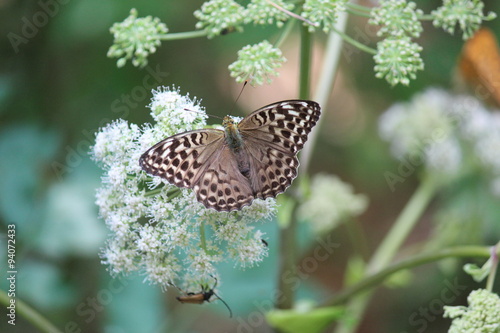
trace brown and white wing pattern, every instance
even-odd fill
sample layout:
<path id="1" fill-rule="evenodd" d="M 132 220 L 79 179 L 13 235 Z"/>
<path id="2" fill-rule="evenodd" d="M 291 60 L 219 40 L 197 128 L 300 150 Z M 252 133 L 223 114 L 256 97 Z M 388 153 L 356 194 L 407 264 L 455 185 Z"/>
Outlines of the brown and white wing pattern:
<path id="1" fill-rule="evenodd" d="M 210 160 L 208 166 L 193 188 L 197 196 L 197 200 L 208 208 L 212 208 L 218 211 L 228 211 L 239 210 L 245 206 L 250 205 L 254 199 L 253 192 L 248 179 L 242 174 L 238 168 L 238 163 L 233 153 L 226 144 Z"/>
<path id="2" fill-rule="evenodd" d="M 172 136 L 158 143 L 145 152 L 140 158 L 139 163 L 143 170 L 152 175 L 162 177 L 175 186 L 187 188 L 193 188 L 203 174 L 210 162 L 225 143 L 223 131 L 214 129 L 204 129 L 200 130 L 190 131 Z"/>
<path id="3" fill-rule="evenodd" d="M 244 149 L 249 157 L 250 171 L 249 178 L 255 198 L 263 198 L 274 197 L 283 192 L 289 187 L 296 176 L 299 164 L 296 154 L 304 145 L 312 128 L 316 125 L 320 115 L 320 106 L 317 102 L 302 100 L 290 100 L 272 104 L 255 111 L 240 122 L 239 127 L 244 143 Z"/>
<path id="4" fill-rule="evenodd" d="M 207 207 L 220 211 L 240 210 L 244 206 L 250 205 L 255 198 L 275 197 L 286 189 L 297 175 L 298 162 L 296 155 L 305 143 L 312 128 L 319 119 L 320 107 L 316 102 L 304 100 L 287 100 L 266 106 L 255 111 L 243 119 L 237 126 L 237 130 L 232 127 L 226 127 L 226 132 L 214 129 L 204 129 L 177 134 L 158 143 L 143 154 L 140 159 L 140 165 L 147 173 L 164 178 L 170 183 L 179 187 L 192 188 L 196 194 L 197 200 Z"/>
<path id="5" fill-rule="evenodd" d="M 268 105 L 253 112 L 242 120 L 237 126 L 243 137 L 252 137 L 262 142 L 262 144 L 275 146 L 275 148 L 284 152 L 289 152 L 294 155 L 302 148 L 308 137 L 308 135 L 319 119 L 321 111 L 319 104 L 313 101 L 303 100 L 287 100 Z"/>

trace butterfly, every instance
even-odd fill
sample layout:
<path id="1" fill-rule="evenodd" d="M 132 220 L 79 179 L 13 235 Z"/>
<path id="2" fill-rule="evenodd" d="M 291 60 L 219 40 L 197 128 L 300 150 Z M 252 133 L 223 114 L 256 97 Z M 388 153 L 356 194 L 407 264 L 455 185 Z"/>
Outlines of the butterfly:
<path id="1" fill-rule="evenodd" d="M 306 100 L 286 100 L 265 106 L 254 111 L 237 123 L 229 116 L 224 117 L 223 122 L 224 130 L 216 129 L 203 129 L 186 132 L 174 135 L 161 141 L 146 151 L 140 158 L 139 163 L 143 170 L 152 175 L 162 177 L 175 186 L 194 189 L 197 200 L 206 207 L 221 211 L 231 211 L 238 210 L 251 204 L 255 198 L 263 199 L 276 196 L 286 190 L 297 175 L 298 161 L 296 155 L 308 139 L 308 135 L 319 119 L 321 108 L 317 102 Z"/>

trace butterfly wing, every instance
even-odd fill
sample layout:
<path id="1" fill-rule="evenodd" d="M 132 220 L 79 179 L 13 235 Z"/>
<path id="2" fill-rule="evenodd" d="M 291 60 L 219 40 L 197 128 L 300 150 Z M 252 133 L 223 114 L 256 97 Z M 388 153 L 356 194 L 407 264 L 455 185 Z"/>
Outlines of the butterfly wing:
<path id="1" fill-rule="evenodd" d="M 145 152 L 140 158 L 139 163 L 143 170 L 152 175 L 161 177 L 165 179 L 170 183 L 178 187 L 191 188 L 196 184 L 208 166 L 208 162 L 224 144 L 224 132 L 216 129 L 203 129 L 201 130 L 189 131 L 172 136 L 158 143 Z"/>
<path id="2" fill-rule="evenodd" d="M 299 163 L 295 156 L 305 143 L 311 130 L 316 124 L 319 118 L 321 110 L 319 104 L 313 101 L 301 100 L 289 100 L 271 104 L 255 111 L 241 121 L 238 127 L 242 136 L 246 153 L 249 157 L 250 171 L 249 178 L 252 189 L 256 198 L 274 197 L 283 192 L 289 187 L 296 176 Z"/>
<path id="3" fill-rule="evenodd" d="M 196 194 L 197 200 L 208 208 L 212 208 L 218 211 L 227 211 L 238 210 L 252 202 L 254 198 L 248 180 L 239 172 L 237 162 L 234 155 L 225 142 L 223 131 L 214 129 L 204 129 L 175 135 L 156 144 L 142 155 L 139 162 L 143 170 L 150 174 L 164 178 L 170 183 L 179 187 L 192 188 Z"/>
<path id="4" fill-rule="evenodd" d="M 228 211 L 239 210 L 245 206 L 250 205 L 254 199 L 253 192 L 248 179 L 242 174 L 238 168 L 238 163 L 231 149 L 225 144 L 208 162 L 208 167 L 193 188 L 197 196 L 197 200 L 204 204 L 208 208 L 212 208 L 218 211 Z"/>

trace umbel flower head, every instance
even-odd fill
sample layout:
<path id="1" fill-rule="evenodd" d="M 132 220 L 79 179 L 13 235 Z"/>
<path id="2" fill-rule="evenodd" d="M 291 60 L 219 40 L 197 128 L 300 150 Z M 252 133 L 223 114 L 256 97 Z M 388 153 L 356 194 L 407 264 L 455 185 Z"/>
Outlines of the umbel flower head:
<path id="1" fill-rule="evenodd" d="M 299 217 L 309 222 L 313 229 L 317 233 L 325 233 L 331 230 L 341 222 L 349 218 L 357 216 L 364 212 L 368 204 L 368 200 L 366 196 L 361 194 L 355 194 L 351 185 L 341 181 L 338 177 L 324 174 L 319 174 L 314 176 L 311 182 L 311 192 L 309 196 L 300 206 L 298 212 Z"/>
<path id="2" fill-rule="evenodd" d="M 219 35 L 227 29 L 234 29 L 238 31 L 242 31 L 242 26 L 246 17 L 246 13 L 245 8 L 240 5 L 236 2 L 232 0 L 209 0 L 211 1 L 204 2 L 201 9 L 195 11 L 194 15 L 199 21 L 196 25 L 196 29 L 204 29 L 207 33 L 207 38 L 212 38 Z"/>
<path id="3" fill-rule="evenodd" d="M 484 3 L 480 0 L 443 0 L 443 5 L 431 13 L 434 16 L 433 25 L 442 28 L 450 34 L 454 33 L 456 25 L 458 24 L 463 33 L 462 34 L 463 39 L 466 40 L 473 36 L 475 32 L 479 29 L 483 21 L 488 21 L 494 19 L 497 15 L 493 12 L 489 12 L 486 17 L 483 13 Z"/>
<path id="4" fill-rule="evenodd" d="M 116 23 L 110 28 L 110 32 L 114 35 L 114 42 L 106 55 L 111 58 L 114 57 L 119 58 L 117 62 L 117 67 L 123 67 L 127 60 L 132 60 L 132 64 L 137 67 L 143 67 L 147 65 L 147 57 L 151 54 L 155 53 L 157 48 L 161 43 L 160 37 L 168 32 L 168 27 L 157 18 L 153 18 L 149 16 L 142 18 L 137 18 L 138 13 L 136 9 L 131 9 L 130 14 L 122 23 Z"/>
<path id="5" fill-rule="evenodd" d="M 424 65 L 419 53 L 422 49 L 422 47 L 411 41 L 410 37 L 405 36 L 403 37 L 389 37 L 377 43 L 377 54 L 373 57 L 376 64 L 374 68 L 377 78 L 385 78 L 388 83 L 394 86 L 399 83 L 405 85 L 409 85 L 410 79 L 416 79 L 416 71 L 423 70 Z"/>
<path id="6" fill-rule="evenodd" d="M 491 183 L 493 194 L 500 194 L 495 188 L 498 183 L 495 179 L 500 179 L 500 156 L 498 152 L 500 148 L 500 117 L 498 111 L 490 112 L 484 108 L 478 100 L 469 96 L 453 95 L 441 89 L 432 88 L 416 95 L 410 102 L 393 104 L 379 119 L 379 131 L 382 138 L 390 142 L 392 154 L 398 159 L 403 160 L 408 159 L 415 166 L 423 164 L 428 172 L 442 176 L 447 175 L 456 175 L 463 167 L 470 166 L 479 167 L 474 170 L 482 170 L 487 177 L 492 178 Z"/>
<path id="7" fill-rule="evenodd" d="M 248 79 L 250 84 L 255 85 L 261 85 L 265 82 L 270 83 L 271 81 L 270 76 L 277 76 L 280 74 L 275 70 L 283 65 L 282 64 L 287 60 L 283 57 L 281 50 L 272 46 L 267 40 L 254 45 L 248 45 L 244 47 L 238 53 L 238 60 L 231 64 L 229 67 L 231 77 L 235 77 L 237 82 L 241 83 Z"/>
<path id="8" fill-rule="evenodd" d="M 384 0 L 386 1 L 381 1 L 380 6 L 374 7 L 371 12 L 369 23 L 382 26 L 377 33 L 378 36 L 406 36 L 418 38 L 423 29 L 418 17 L 418 16 L 423 14 L 422 10 L 416 9 L 416 4 L 413 2 L 407 2 L 404 0 Z"/>
<path id="9" fill-rule="evenodd" d="M 483 289 L 479 289 L 471 292 L 467 298 L 469 306 L 444 306 L 444 317 L 453 319 L 451 326 L 448 333 L 496 333 L 500 332 L 500 298 L 498 295 Z"/>
<path id="10" fill-rule="evenodd" d="M 206 114 L 197 101 L 181 94 L 177 88 L 161 87 L 153 92 L 154 96 L 150 105 L 155 123 L 140 127 L 123 120 L 118 120 L 101 129 L 96 136 L 96 142 L 91 151 L 93 159 L 104 169 L 102 184 L 96 195 L 100 213 L 110 231 L 110 236 L 101 257 L 113 275 L 138 271 L 145 275 L 145 280 L 166 288 L 170 285 L 199 289 L 200 284 L 211 283 L 217 275 L 217 264 L 224 261 L 234 261 L 237 266 L 248 267 L 259 263 L 267 254 L 267 249 L 261 240 L 264 234 L 252 226 L 252 222 L 269 219 L 275 213 L 275 203 L 274 199 L 258 200 L 238 212 L 222 213 L 207 209 L 198 203 L 190 190 L 177 188 L 158 177 L 151 177 L 141 170 L 138 162 L 141 155 L 156 142 L 179 132 L 203 128 L 206 124 Z"/>
<path id="11" fill-rule="evenodd" d="M 285 2 L 282 0 L 275 0 L 272 2 L 278 7 L 273 6 L 266 0 L 252 0 L 248 5 L 246 11 L 247 15 L 246 19 L 246 23 L 252 22 L 255 24 L 272 24 L 275 22 L 278 27 L 282 27 L 284 23 L 289 19 L 289 16 L 283 11 L 277 8 L 280 7 L 291 12 L 294 8 L 294 4 Z"/>
<path id="12" fill-rule="evenodd" d="M 324 32 L 329 32 L 334 26 L 338 18 L 339 13 L 344 12 L 346 8 L 347 0 L 306 0 L 304 4 L 303 9 L 301 16 L 316 24 L 321 25 Z M 309 25 L 309 31 L 314 33 L 315 29 L 315 25 Z"/>

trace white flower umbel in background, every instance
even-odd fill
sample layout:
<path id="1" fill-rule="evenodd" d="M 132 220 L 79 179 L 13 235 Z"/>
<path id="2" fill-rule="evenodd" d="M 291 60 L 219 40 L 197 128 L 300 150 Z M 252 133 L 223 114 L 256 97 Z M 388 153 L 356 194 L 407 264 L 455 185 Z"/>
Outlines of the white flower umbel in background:
<path id="1" fill-rule="evenodd" d="M 453 95 L 443 90 L 432 88 L 414 96 L 410 102 L 393 104 L 379 119 L 379 131 L 382 138 L 390 142 L 392 154 L 398 159 L 409 161 L 415 168 L 423 164 L 428 172 L 442 176 L 452 176 L 458 174 L 462 167 L 473 168 L 477 165 L 491 180 L 492 193 L 499 193 L 498 182 L 500 175 L 500 116 L 498 109 L 489 111 L 476 99 L 469 96 Z"/>
<path id="2" fill-rule="evenodd" d="M 300 205 L 298 213 L 299 217 L 304 220 L 309 222 L 315 232 L 319 234 L 328 232 L 338 225 L 342 221 L 359 215 L 363 213 L 367 207 L 368 203 L 367 196 L 360 194 L 354 194 L 352 186 L 341 181 L 338 177 L 322 174 L 318 174 L 311 180 L 311 192 L 307 200 Z"/>
<path id="3" fill-rule="evenodd" d="M 166 137 L 185 131 L 206 127 L 206 114 L 197 101 L 181 94 L 178 89 L 163 87 L 153 91 L 154 96 L 149 106 L 155 123 L 140 127 L 123 120 L 117 120 L 99 131 L 96 136 L 96 142 L 92 149 L 92 157 L 103 169 L 102 185 L 96 195 L 100 213 L 111 233 L 102 255 L 103 260 L 113 275 L 122 274 L 138 271 L 145 275 L 145 280 L 165 288 L 174 284 L 187 290 L 199 290 L 201 284 L 213 284 L 213 280 L 218 276 L 216 266 L 220 261 L 233 260 L 237 266 L 248 267 L 257 264 L 267 255 L 267 248 L 262 241 L 263 233 L 253 227 L 250 223 L 269 219 L 275 212 L 275 200 L 254 200 L 252 205 L 238 212 L 222 213 L 207 209 L 197 202 L 191 190 L 177 188 L 158 177 L 150 177 L 139 167 L 139 158 L 150 147 Z"/>

